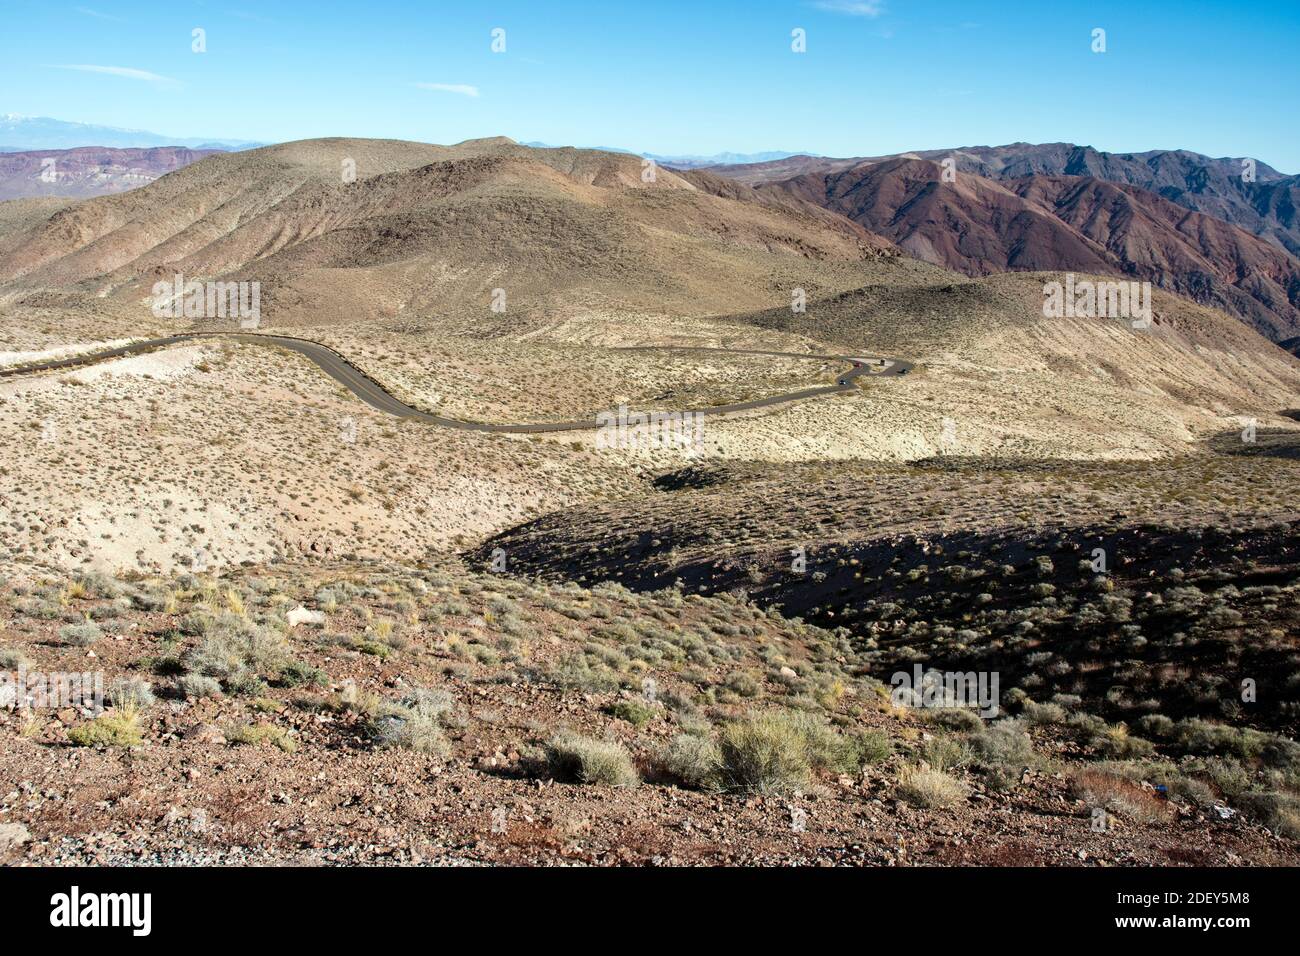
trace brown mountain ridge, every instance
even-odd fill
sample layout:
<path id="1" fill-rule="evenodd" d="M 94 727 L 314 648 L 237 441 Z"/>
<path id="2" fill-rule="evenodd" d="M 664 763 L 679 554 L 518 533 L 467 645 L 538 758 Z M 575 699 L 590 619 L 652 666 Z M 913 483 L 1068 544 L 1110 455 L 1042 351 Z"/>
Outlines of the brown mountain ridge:
<path id="1" fill-rule="evenodd" d="M 748 182 L 759 192 L 779 191 L 830 208 L 889 240 L 914 257 L 973 276 L 1005 271 L 1069 271 L 1120 275 L 1146 281 L 1235 315 L 1277 342 L 1300 335 L 1300 260 L 1276 245 L 1220 219 L 1188 209 L 1147 189 L 1088 176 L 1033 174 L 999 181 L 956 168 L 954 181 L 944 181 L 945 166 L 926 158 L 895 158 L 844 166 L 838 161 L 813 161 L 813 169 L 782 180 L 770 169 L 746 175 L 741 167 L 715 170 Z"/>

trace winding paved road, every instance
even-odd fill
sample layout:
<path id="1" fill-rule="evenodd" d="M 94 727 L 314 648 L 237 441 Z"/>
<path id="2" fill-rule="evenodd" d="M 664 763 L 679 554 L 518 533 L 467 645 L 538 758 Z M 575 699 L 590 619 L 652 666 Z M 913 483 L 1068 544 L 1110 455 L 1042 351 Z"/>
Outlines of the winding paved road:
<path id="1" fill-rule="evenodd" d="M 141 341 L 122 347 L 41 363 L 0 368 L 0 378 L 85 366 L 116 358 L 137 355 L 203 338 L 222 338 L 252 344 L 281 347 L 304 355 L 366 404 L 391 415 L 446 427 L 483 432 L 508 433 L 537 433 L 596 429 L 595 417 L 579 421 L 524 424 L 496 424 L 465 421 L 433 414 L 405 403 L 337 352 L 322 344 L 289 336 L 244 333 L 196 332 Z M 905 374 L 915 366 L 908 361 L 871 356 L 848 356 L 686 346 L 629 346 L 617 350 L 632 351 L 680 351 L 764 355 L 850 363 L 851 367 L 831 385 L 815 387 L 744 402 L 714 406 L 693 410 L 705 415 L 716 415 L 762 408 L 819 396 L 855 391 L 855 380 L 863 375 L 890 376 Z"/>

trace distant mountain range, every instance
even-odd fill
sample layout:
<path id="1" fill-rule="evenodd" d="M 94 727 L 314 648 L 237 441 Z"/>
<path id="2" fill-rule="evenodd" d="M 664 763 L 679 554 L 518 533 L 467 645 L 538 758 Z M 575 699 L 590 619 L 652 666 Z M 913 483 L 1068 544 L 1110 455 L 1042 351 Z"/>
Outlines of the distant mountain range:
<path id="1" fill-rule="evenodd" d="M 591 146 L 578 148 L 620 153 L 626 153 L 653 160 L 657 164 L 681 169 L 698 168 L 722 165 L 752 164 L 772 162 L 794 157 L 805 159 L 813 159 L 818 158 L 816 154 L 775 151 L 748 153 L 725 152 L 711 155 L 680 154 L 676 155 L 637 151 L 619 147 Z M 553 145 L 538 141 L 523 142 L 521 145 L 536 148 L 558 148 Z"/>
<path id="2" fill-rule="evenodd" d="M 180 138 L 164 136 L 151 132 L 64 121 L 47 117 L 31 117 L 14 114 L 0 114 L 0 152 L 19 152 L 95 146 L 122 148 L 143 148 L 165 146 L 204 149 L 238 150 L 252 148 L 266 144 L 249 141 L 206 138 Z"/>
<path id="3" fill-rule="evenodd" d="M 726 164 L 708 170 L 763 191 L 777 190 L 839 212 L 918 258 L 971 275 L 1028 270 L 1073 271 L 1121 275 L 1144 280 L 1233 314 L 1280 343 L 1300 337 L 1300 177 L 1285 175 L 1263 163 L 1235 158 L 1213 158 L 1182 150 L 1113 154 L 1074 144 L 1014 144 L 996 147 L 968 147 L 875 157 L 841 158 L 795 156 L 757 164 Z M 945 181 L 946 160 L 956 178 Z"/>
<path id="4" fill-rule="evenodd" d="M 651 183 L 642 179 L 642 161 L 634 155 L 606 151 L 531 149 L 500 137 L 445 146 L 386 140 L 328 139 L 290 142 L 258 150 L 216 153 L 137 189 L 48 210 L 11 210 L 11 224 L 0 229 L 0 282 L 7 295 L 73 287 L 136 308 L 161 277 L 233 275 L 262 282 L 261 307 L 281 325 L 318 321 L 321 315 L 390 321 L 408 314 L 451 317 L 481 331 L 484 303 L 505 269 L 510 277 L 511 309 L 541 319 L 572 318 L 577 299 L 604 318 L 611 302 L 659 315 L 727 314 L 768 309 L 801 283 L 824 294 L 848 292 L 886 273 L 933 270 L 899 256 L 890 244 L 839 215 L 784 194 L 770 197 L 722 179 L 738 196 L 726 199 L 697 187 L 685 177 L 699 174 L 662 169 Z M 352 158 L 361 174 L 354 184 L 340 181 L 342 157 Z"/>
<path id="5" fill-rule="evenodd" d="M 646 158 L 680 170 L 691 184 L 722 199 L 747 200 L 783 213 L 817 207 L 855 223 L 866 245 L 881 237 L 913 257 L 976 277 L 1007 271 L 1071 271 L 1137 278 L 1229 313 L 1300 355 L 1300 176 L 1287 176 L 1262 162 L 1210 157 L 1182 150 L 1114 154 L 1075 144 L 1016 144 L 841 159 L 783 152 L 676 157 L 595 147 L 596 152 Z M 115 147 L 99 144 L 72 149 L 15 151 L 0 145 L 0 200 L 42 196 L 87 197 L 133 189 L 218 151 L 254 145 L 229 141 L 217 147 Z M 0 144 L 16 142 L 17 136 L 168 140 L 148 133 L 11 116 L 0 119 Z"/>
<path id="6" fill-rule="evenodd" d="M 195 150 L 177 147 L 161 147 L 142 149 L 119 149 L 107 147 L 82 147 L 74 149 L 13 152 L 0 152 L 0 200 L 52 196 L 82 198 L 122 192 L 148 184 L 162 176 L 222 150 Z"/>

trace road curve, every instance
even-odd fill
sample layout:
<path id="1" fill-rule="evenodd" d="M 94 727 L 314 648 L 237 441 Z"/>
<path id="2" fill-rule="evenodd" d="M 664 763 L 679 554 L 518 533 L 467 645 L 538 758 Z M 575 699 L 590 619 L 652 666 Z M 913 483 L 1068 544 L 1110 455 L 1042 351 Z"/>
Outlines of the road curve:
<path id="1" fill-rule="evenodd" d="M 281 347 L 304 355 L 358 398 L 375 409 L 399 417 L 450 428 L 493 433 L 537 433 L 597 429 L 595 417 L 579 421 L 523 424 L 495 424 L 460 420 L 433 414 L 405 403 L 333 349 L 314 341 L 281 335 L 215 332 L 194 332 L 141 341 L 125 346 L 68 358 L 27 365 L 0 368 L 0 378 L 79 367 L 117 358 L 136 355 L 203 338 L 221 338 L 252 344 Z M 685 351 L 760 355 L 847 362 L 852 367 L 838 377 L 834 385 L 820 386 L 748 401 L 689 410 L 704 415 L 716 415 L 762 408 L 814 397 L 854 391 L 856 379 L 864 375 L 891 376 L 906 374 L 915 366 L 908 361 L 871 356 L 851 356 L 685 346 L 628 346 L 616 350 L 633 351 Z M 880 363 L 876 372 L 869 368 L 873 363 Z"/>

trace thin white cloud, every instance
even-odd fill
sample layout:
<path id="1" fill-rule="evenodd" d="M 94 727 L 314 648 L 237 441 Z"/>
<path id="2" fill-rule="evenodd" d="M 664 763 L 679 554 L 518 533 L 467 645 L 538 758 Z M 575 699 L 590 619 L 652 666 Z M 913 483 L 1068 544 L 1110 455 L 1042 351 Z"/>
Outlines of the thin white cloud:
<path id="1" fill-rule="evenodd" d="M 116 22 L 126 22 L 123 18 L 106 13 L 90 8 L 82 6 L 76 6 L 75 11 L 83 15 L 99 19 Z"/>
<path id="2" fill-rule="evenodd" d="M 165 83 L 176 82 L 172 79 L 147 71 L 126 67 L 84 64 L 64 64 L 60 65 L 53 65 L 53 68 L 76 71 L 106 74 L 150 82 Z"/>
<path id="3" fill-rule="evenodd" d="M 811 5 L 816 8 L 829 12 L 855 16 L 876 18 L 884 13 L 884 0 L 816 0 Z"/>
<path id="4" fill-rule="evenodd" d="M 479 96 L 479 90 L 476 86 L 465 84 L 454 84 L 417 82 L 413 84 L 417 88 L 434 91 L 451 93 L 474 98 Z"/>

